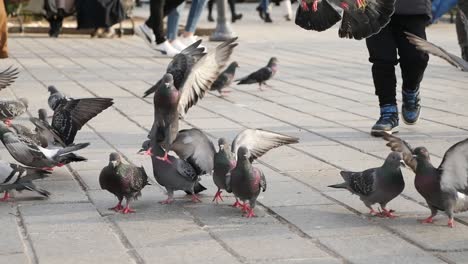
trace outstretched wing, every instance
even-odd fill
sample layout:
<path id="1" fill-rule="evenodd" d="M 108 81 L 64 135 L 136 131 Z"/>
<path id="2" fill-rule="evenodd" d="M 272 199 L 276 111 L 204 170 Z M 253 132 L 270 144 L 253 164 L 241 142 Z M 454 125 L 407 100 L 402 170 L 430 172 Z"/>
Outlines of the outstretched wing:
<path id="1" fill-rule="evenodd" d="M 442 190 L 462 192 L 468 195 L 468 138 L 450 147 L 445 154 L 443 159 L 439 168 L 442 172 L 441 177 L 441 186 Z"/>
<path id="2" fill-rule="evenodd" d="M 445 60 L 452 65 L 459 69 L 463 71 L 468 71 L 468 62 L 457 56 L 452 54 L 441 48 L 415 35 L 408 32 L 405 32 L 409 41 L 416 46 L 417 49 L 439 57 Z"/>
<path id="3" fill-rule="evenodd" d="M 410 167 L 413 171 L 414 172 L 416 171 L 417 163 L 416 159 L 413 156 L 413 150 L 411 146 L 405 141 L 395 136 L 391 135 L 384 135 L 384 139 L 389 142 L 386 145 L 391 148 L 392 151 L 396 151 L 402 153 L 403 159 L 406 165 Z"/>
<path id="4" fill-rule="evenodd" d="M 200 59 L 193 67 L 182 88 L 178 108 L 179 114 L 183 117 L 190 107 L 196 104 L 199 99 L 203 98 L 204 94 L 209 90 L 213 82 L 215 81 L 223 67 L 224 67 L 237 44 L 235 42 L 238 38 L 233 38 L 220 44 L 215 50 L 209 52 Z"/>
<path id="5" fill-rule="evenodd" d="M 112 105 L 113 105 L 113 99 L 109 98 L 85 98 L 81 99 L 68 99 L 65 104 L 61 105 L 54 113 L 51 125 L 55 130 L 59 132 L 63 140 L 66 145 L 73 143 L 75 137 L 78 130 L 91 119 Z"/>
<path id="6" fill-rule="evenodd" d="M 36 128 L 39 132 L 41 134 L 47 139 L 53 140 L 58 143 L 63 147 L 67 146 L 66 145 L 61 136 L 60 132 L 56 131 L 49 123 L 39 119 L 40 118 L 32 117 L 31 116 L 30 120 L 36 127 Z"/>
<path id="7" fill-rule="evenodd" d="M 277 147 L 288 144 L 298 143 L 299 139 L 298 138 L 269 131 L 260 129 L 246 129 L 236 136 L 232 143 L 232 152 L 236 154 L 239 147 L 244 146 L 248 148 L 251 154 L 250 162 L 251 162 L 257 158 L 260 157 L 270 150 Z"/>
<path id="8" fill-rule="evenodd" d="M 17 136 L 12 133 L 8 133 L 4 135 L 3 140 L 4 145 L 15 160 L 25 165 L 29 165 L 33 163 L 37 158 L 44 158 L 44 155 L 37 146 L 31 142 L 26 142 L 22 140 Z"/>
<path id="9" fill-rule="evenodd" d="M 18 74 L 19 73 L 17 68 L 13 68 L 12 65 L 5 70 L 1 72 L 0 73 L 0 90 L 1 90 L 7 87 L 13 83 L 16 79 Z"/>

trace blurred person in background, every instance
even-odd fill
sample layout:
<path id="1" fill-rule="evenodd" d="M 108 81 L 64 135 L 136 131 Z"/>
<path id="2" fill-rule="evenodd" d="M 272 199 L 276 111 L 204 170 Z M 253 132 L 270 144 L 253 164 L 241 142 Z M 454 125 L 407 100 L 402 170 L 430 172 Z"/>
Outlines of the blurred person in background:
<path id="1" fill-rule="evenodd" d="M 0 59 L 7 58 L 8 58 L 7 38 L 8 38 L 7 17 L 6 9 L 5 8 L 4 1 L 0 0 Z"/>
<path id="2" fill-rule="evenodd" d="M 44 3 L 45 17 L 49 23 L 50 28 L 48 33 L 50 37 L 58 37 L 61 32 L 63 20 L 66 16 L 72 15 L 75 11 L 75 0 L 46 0 Z"/>
<path id="3" fill-rule="evenodd" d="M 243 15 L 241 13 L 237 14 L 235 8 L 236 0 L 230 0 L 226 1 L 228 2 L 230 8 L 231 14 L 231 19 L 232 23 L 235 23 L 236 21 L 241 19 Z M 212 12 L 213 6 L 217 0 L 208 0 L 208 5 L 207 3 L 208 9 L 208 21 L 212 22 L 216 21 L 215 20 L 212 15 Z"/>
<path id="4" fill-rule="evenodd" d="M 462 57 L 464 60 L 468 61 L 468 33 L 466 30 L 466 26 L 462 21 L 459 13 L 457 11 L 456 26 L 457 33 L 459 44 L 461 49 Z M 458 6 L 460 10 L 466 16 L 464 17 L 468 17 L 468 0 L 459 0 L 458 5 Z"/>
<path id="5" fill-rule="evenodd" d="M 111 27 L 125 19 L 125 12 L 120 0 L 76 0 L 76 5 L 78 29 L 95 29 L 91 35 L 92 37 L 111 38 L 116 34 Z"/>

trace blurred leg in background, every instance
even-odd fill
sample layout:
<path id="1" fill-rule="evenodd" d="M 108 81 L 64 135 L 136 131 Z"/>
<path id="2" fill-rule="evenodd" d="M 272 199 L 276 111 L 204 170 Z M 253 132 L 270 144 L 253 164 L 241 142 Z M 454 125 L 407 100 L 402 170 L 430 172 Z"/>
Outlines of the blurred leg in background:
<path id="1" fill-rule="evenodd" d="M 468 61 L 468 32 L 466 31 L 466 27 L 468 27 L 468 26 L 463 23 L 459 13 L 457 11 L 456 26 L 457 33 L 459 44 L 461 49 L 462 57 L 464 60 Z M 467 16 L 468 18 L 468 0 L 459 0 L 458 5 L 460 11 L 464 13 L 466 18 Z"/>
<path id="2" fill-rule="evenodd" d="M 4 2 L 3 0 L 0 0 L 0 59 L 3 58 L 8 58 L 7 37 L 8 39 L 7 19 L 7 15 L 5 7 Z"/>

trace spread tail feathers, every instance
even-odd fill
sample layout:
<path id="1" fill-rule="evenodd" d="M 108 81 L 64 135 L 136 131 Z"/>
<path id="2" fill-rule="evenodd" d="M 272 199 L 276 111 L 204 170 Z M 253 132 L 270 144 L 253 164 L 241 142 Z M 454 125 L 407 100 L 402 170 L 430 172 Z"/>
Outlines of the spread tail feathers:
<path id="1" fill-rule="evenodd" d="M 27 182 L 29 183 L 24 183 L 22 184 L 25 189 L 32 191 L 34 191 L 41 195 L 45 197 L 49 197 L 51 193 L 46 190 L 39 188 L 32 183 L 33 182 Z"/>
<path id="2" fill-rule="evenodd" d="M 74 144 L 59 150 L 57 154 L 58 155 L 62 155 L 76 151 L 85 148 L 91 144 L 89 143 L 80 143 L 78 144 Z"/>

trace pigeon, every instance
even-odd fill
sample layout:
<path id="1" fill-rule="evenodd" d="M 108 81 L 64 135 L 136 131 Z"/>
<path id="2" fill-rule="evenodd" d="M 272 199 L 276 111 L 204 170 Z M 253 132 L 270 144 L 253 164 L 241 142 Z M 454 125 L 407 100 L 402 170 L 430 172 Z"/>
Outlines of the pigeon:
<path id="1" fill-rule="evenodd" d="M 46 148 L 50 145 L 46 137 L 36 131 L 33 131 L 29 128 L 23 125 L 19 124 L 11 124 L 10 129 L 18 135 L 30 139 L 34 144 L 39 145 L 44 148 Z"/>
<path id="2" fill-rule="evenodd" d="M 41 195 L 45 197 L 49 197 L 50 193 L 47 191 L 39 188 L 34 185 L 33 181 L 37 179 L 42 179 L 49 176 L 50 172 L 34 168 L 25 167 L 17 164 L 10 163 L 4 160 L 0 160 L 0 192 L 5 192 L 4 196 L 0 201 L 6 201 L 10 198 L 9 191 L 13 190 L 20 191 L 27 190 L 36 192 Z"/>
<path id="3" fill-rule="evenodd" d="M 171 145 L 177 135 L 179 118 L 184 116 L 190 107 L 196 104 L 198 100 L 202 98 L 213 82 L 217 77 L 220 71 L 227 61 L 237 43 L 233 43 L 238 39 L 236 37 L 222 43 L 214 50 L 207 53 L 203 53 L 203 48 L 198 47 L 201 42 L 200 40 L 184 49 L 181 53 L 177 54 L 169 65 L 167 71 L 162 80 L 156 84 L 154 99 L 154 121 L 152 131 L 155 134 L 150 137 L 154 141 L 152 145 L 161 145 L 166 151 L 162 157 L 155 157 L 170 162 L 167 155 Z"/>
<path id="4" fill-rule="evenodd" d="M 283 145 L 296 143 L 300 142 L 298 138 L 260 129 L 245 129 L 236 136 L 231 145 L 228 142 L 225 138 L 220 138 L 218 141 L 219 150 L 214 156 L 214 163 L 213 180 L 218 189 L 218 190 L 213 199 L 216 203 L 219 200 L 223 201 L 222 196 L 222 190 L 227 190 L 227 186 L 229 183 L 229 173 L 236 165 L 236 154 L 241 146 L 245 146 L 250 152 L 250 162 L 252 162 L 263 155 L 270 150 L 279 147 Z M 238 198 L 232 206 L 234 207 L 245 206 L 239 203 Z"/>
<path id="5" fill-rule="evenodd" d="M 0 90 L 1 90 L 7 87 L 13 83 L 16 79 L 18 74 L 18 69 L 16 68 L 12 68 L 12 65 L 5 70 L 1 72 L 0 73 Z"/>
<path id="6" fill-rule="evenodd" d="M 154 177 L 157 183 L 166 188 L 168 196 L 166 200 L 159 202 L 162 204 L 171 204 L 174 200 L 173 195 L 175 190 L 182 190 L 191 193 L 193 203 L 194 202 L 201 202 L 194 189 L 200 178 L 195 169 L 190 163 L 186 161 L 168 154 L 168 158 L 169 162 L 164 161 L 154 156 L 151 156 Z M 152 152 L 156 155 L 162 155 L 165 151 L 160 145 L 152 145 Z"/>
<path id="7" fill-rule="evenodd" d="M 223 89 L 225 88 L 231 85 L 231 84 L 234 79 L 235 74 L 236 70 L 239 66 L 237 62 L 232 62 L 218 77 L 213 83 L 211 86 L 210 90 L 213 91 L 217 91 L 221 95 L 226 95 L 224 94 L 231 92 Z"/>
<path id="8" fill-rule="evenodd" d="M 0 101 L 0 120 L 4 122 L 7 126 L 11 125 L 12 118 L 13 119 L 25 113 L 28 107 L 28 100 L 25 98 L 21 98 L 18 100 L 10 100 Z"/>
<path id="9" fill-rule="evenodd" d="M 237 152 L 237 162 L 236 167 L 231 170 L 230 175 L 230 182 L 227 186 L 227 191 L 231 191 L 239 199 L 244 202 L 243 209 L 247 212 L 244 216 L 248 218 L 255 217 L 254 209 L 256 204 L 256 201 L 261 191 L 265 192 L 267 186 L 265 176 L 261 170 L 252 166 L 250 159 L 252 158 L 249 149 L 244 146 L 240 146 Z M 246 201 L 250 202 L 248 207 Z"/>
<path id="10" fill-rule="evenodd" d="M 262 84 L 268 87 L 270 86 L 265 83 L 274 76 L 278 69 L 278 64 L 277 66 L 278 61 L 276 57 L 272 57 L 266 66 L 242 78 L 236 80 L 236 81 L 238 85 L 245 84 L 249 84 L 258 83 L 259 85 L 259 90 L 262 91 Z"/>
<path id="11" fill-rule="evenodd" d="M 399 152 L 391 152 L 387 157 L 384 163 L 381 167 L 368 169 L 361 172 L 341 171 L 340 173 L 345 182 L 328 186 L 334 188 L 341 188 L 349 190 L 353 194 L 357 194 L 364 203 L 366 207 L 370 209 L 370 215 L 379 215 L 392 218 L 396 216 L 393 215 L 393 210 L 387 210 L 386 205 L 403 191 L 405 184 L 400 167 L 403 163 L 402 156 Z M 382 210 L 381 214 L 377 214 L 371 206 L 376 203 L 380 204 Z"/>
<path id="12" fill-rule="evenodd" d="M 341 20 L 341 25 L 339 29 L 339 37 L 360 40 L 371 36 L 378 33 L 384 27 L 389 23 L 395 9 L 395 0 L 302 0 L 297 10 L 295 23 L 302 28 L 308 30 L 323 31 L 328 29 Z M 343 10 L 343 18 L 335 7 L 335 6 Z"/>
<path id="13" fill-rule="evenodd" d="M 11 131 L 7 126 L 0 122 L 0 139 L 3 143 L 8 151 L 15 160 L 24 165 L 36 168 L 42 168 L 45 170 L 52 170 L 56 166 L 60 167 L 71 162 L 86 161 L 86 158 L 74 154 L 73 152 L 87 147 L 90 143 L 85 143 L 75 144 L 67 147 L 50 149 L 39 146 L 29 139 L 20 135 L 18 135 Z"/>
<path id="14" fill-rule="evenodd" d="M 101 189 L 107 190 L 118 198 L 118 204 L 110 210 L 120 211 L 124 214 L 133 213 L 136 211 L 130 208 L 130 201 L 138 199 L 141 195 L 141 191 L 146 185 L 150 185 L 148 181 L 148 177 L 143 167 L 138 167 L 133 165 L 125 164 L 122 161 L 121 154 L 114 152 L 109 155 L 109 164 L 100 171 L 99 181 Z M 126 206 L 122 207 L 122 201 L 124 197 L 126 200 Z"/>
<path id="15" fill-rule="evenodd" d="M 449 218 L 448 223 L 448 227 L 454 227 L 454 213 L 468 210 L 468 138 L 462 141 L 457 143 L 448 149 L 444 156 L 442 161 L 438 168 L 434 167 L 431 162 L 428 150 L 424 147 L 418 147 L 414 149 L 405 141 L 395 136 L 385 135 L 384 139 L 388 141 L 387 145 L 394 151 L 402 152 L 405 163 L 415 172 L 415 186 L 417 190 L 425 199 L 431 211 L 431 215 L 421 223 L 433 223 L 433 218 L 437 215 L 438 211 L 444 211 Z"/>
<path id="16" fill-rule="evenodd" d="M 232 38 L 219 45 L 215 50 L 208 53 L 204 53 L 205 48 L 201 46 L 201 39 L 186 48 L 174 57 L 167 67 L 166 72 L 174 76 L 175 82 L 175 86 L 180 92 L 184 88 L 192 87 L 190 92 L 186 91 L 188 98 L 184 98 L 184 104 L 193 100 L 195 104 L 199 97 L 203 97 L 204 93 L 211 85 L 213 81 L 217 78 L 219 73 L 229 59 L 234 47 L 238 45 L 235 42 L 238 38 Z M 161 79 L 144 93 L 143 98 L 148 96 L 156 91 L 163 83 L 162 79 Z"/>
<path id="17" fill-rule="evenodd" d="M 452 65 L 464 72 L 468 72 L 468 62 L 457 56 L 452 54 L 430 42 L 427 41 L 409 32 L 405 32 L 409 41 L 416 46 L 417 49 L 441 58 L 445 60 Z"/>
<path id="18" fill-rule="evenodd" d="M 171 146 L 171 150 L 175 152 L 179 158 L 189 163 L 195 170 L 197 175 L 211 174 L 214 166 L 213 162 L 213 158 L 215 151 L 214 145 L 202 131 L 193 127 L 192 129 L 185 129 L 179 131 L 176 138 Z M 150 146 L 150 140 L 143 142 L 141 150 L 137 153 L 153 156 Z M 197 194 L 207 189 L 197 181 L 194 187 L 194 192 Z M 186 191 L 188 195 L 193 193 Z"/>
<path id="19" fill-rule="evenodd" d="M 51 125 L 47 124 L 47 120 L 42 120 L 33 118 L 31 121 L 42 129 L 53 130 L 56 135 L 58 144 L 64 147 L 73 143 L 77 132 L 90 120 L 109 107 L 113 105 L 113 98 L 87 98 L 75 99 L 66 97 L 53 86 L 49 86 L 48 90 L 50 93 L 48 100 L 49 107 L 54 111 Z"/>

